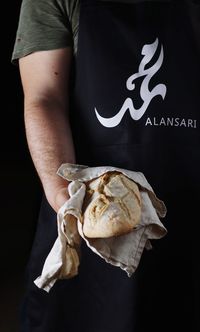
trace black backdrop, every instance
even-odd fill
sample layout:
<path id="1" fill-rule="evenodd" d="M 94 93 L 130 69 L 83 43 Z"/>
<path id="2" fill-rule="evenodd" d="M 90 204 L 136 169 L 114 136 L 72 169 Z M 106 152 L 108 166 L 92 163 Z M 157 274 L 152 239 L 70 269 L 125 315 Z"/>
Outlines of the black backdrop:
<path id="1" fill-rule="evenodd" d="M 0 251 L 0 332 L 20 332 L 18 326 L 18 313 L 19 303 L 23 290 L 23 281 L 24 271 L 30 252 L 38 215 L 41 196 L 41 186 L 30 156 L 28 149 L 25 135 L 23 113 L 23 97 L 18 68 L 11 63 L 11 56 L 14 43 L 19 15 L 21 0 L 11 0 L 1 4 L 1 22 L 2 24 L 1 31 L 1 117 L 0 143 L 1 147 L 0 161 L 1 169 L 0 173 L 1 181 L 1 196 Z M 199 301 L 198 294 L 197 295 L 197 301 Z M 196 313 L 198 318 L 200 313 Z"/>
<path id="2" fill-rule="evenodd" d="M 1 224 L 0 258 L 1 265 L 0 274 L 0 285 L 1 289 L 0 304 L 0 332 L 18 332 L 18 306 L 23 290 L 23 281 L 24 271 L 30 251 L 34 234 L 39 209 L 41 194 L 41 184 L 31 160 L 26 141 L 23 114 L 23 94 L 18 67 L 11 64 L 11 58 L 15 37 L 18 22 L 21 0 L 12 0 L 12 2 L 8 1 L 4 6 L 1 17 L 3 21 L 1 29 L 1 59 L 1 77 L 3 77 L 1 87 L 2 92 L 1 113 L 1 128 L 0 135 L 1 153 L 0 158 L 1 170 L 0 174 L 1 178 Z"/>

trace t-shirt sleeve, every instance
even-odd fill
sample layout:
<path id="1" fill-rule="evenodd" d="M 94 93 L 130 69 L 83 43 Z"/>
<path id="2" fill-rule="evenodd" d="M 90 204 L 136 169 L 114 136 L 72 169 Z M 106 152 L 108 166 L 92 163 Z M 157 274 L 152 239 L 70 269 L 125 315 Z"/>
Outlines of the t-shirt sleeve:
<path id="1" fill-rule="evenodd" d="M 18 59 L 33 52 L 61 48 L 73 45 L 73 40 L 71 28 L 67 10 L 66 1 L 60 0 L 22 0 L 19 18 L 19 21 L 11 59 L 12 63 L 17 63 Z"/>

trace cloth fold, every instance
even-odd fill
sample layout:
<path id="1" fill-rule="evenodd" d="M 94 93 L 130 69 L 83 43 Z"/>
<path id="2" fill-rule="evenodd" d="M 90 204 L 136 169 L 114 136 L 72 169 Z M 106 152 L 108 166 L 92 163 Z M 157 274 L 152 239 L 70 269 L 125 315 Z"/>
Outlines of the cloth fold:
<path id="1" fill-rule="evenodd" d="M 70 278 L 78 274 L 78 269 L 80 262 L 79 255 L 81 240 L 84 240 L 88 247 L 108 263 L 120 268 L 126 272 L 129 278 L 137 268 L 144 248 L 151 249 L 151 239 L 159 239 L 166 235 L 167 230 L 161 222 L 159 218 L 165 217 L 167 210 L 164 202 L 157 197 L 143 173 L 109 166 L 95 167 L 88 167 L 84 165 L 66 164 L 61 165 L 56 173 L 70 182 L 68 189 L 70 198 L 59 210 L 57 216 L 58 236 L 50 252 L 45 261 L 41 275 L 33 282 L 39 287 L 49 292 L 57 279 Z M 83 232 L 82 213 L 82 207 L 86 191 L 86 183 L 108 172 L 113 172 L 115 171 L 120 172 L 133 181 L 139 186 L 142 202 L 141 221 L 130 233 L 123 235 L 107 238 L 86 238 Z"/>

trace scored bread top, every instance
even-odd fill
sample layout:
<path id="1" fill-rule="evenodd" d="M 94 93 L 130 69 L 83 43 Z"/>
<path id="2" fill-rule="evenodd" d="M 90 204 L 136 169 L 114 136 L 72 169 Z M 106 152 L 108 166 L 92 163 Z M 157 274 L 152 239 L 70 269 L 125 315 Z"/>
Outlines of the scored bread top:
<path id="1" fill-rule="evenodd" d="M 86 237 L 108 237 L 120 235 L 130 232 L 139 224 L 141 216 L 141 198 L 138 185 L 123 174 L 115 171 L 116 172 L 108 172 L 91 181 L 86 184 L 87 188 L 83 208 L 83 231 Z"/>

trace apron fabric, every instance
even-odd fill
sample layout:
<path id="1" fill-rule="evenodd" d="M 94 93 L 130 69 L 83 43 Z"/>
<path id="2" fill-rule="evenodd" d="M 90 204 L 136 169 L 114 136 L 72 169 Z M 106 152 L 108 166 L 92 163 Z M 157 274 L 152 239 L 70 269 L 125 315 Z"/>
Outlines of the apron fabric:
<path id="1" fill-rule="evenodd" d="M 198 249 L 198 212 L 200 180 L 200 134 L 199 130 L 200 112 L 200 5 L 194 1 L 136 1 L 132 3 L 108 1 L 83 0 L 81 4 L 79 27 L 78 53 L 76 59 L 74 89 L 71 102 L 71 120 L 77 159 L 77 163 L 92 166 L 108 165 L 143 172 L 156 193 L 166 204 L 168 212 L 163 222 L 168 230 L 168 235 L 163 239 L 153 242 L 153 250 L 144 251 L 138 269 L 130 279 L 122 270 L 106 263 L 83 244 L 79 275 L 71 280 L 59 280 L 48 294 L 35 286 L 32 281 L 40 275 L 45 260 L 57 236 L 56 216 L 44 197 L 41 208 L 36 236 L 27 270 L 27 291 L 22 307 L 22 332 L 85 332 L 121 332 L 168 331 L 172 328 L 179 330 L 185 328 L 192 332 L 199 331 L 200 294 L 199 290 L 200 268 Z"/>

